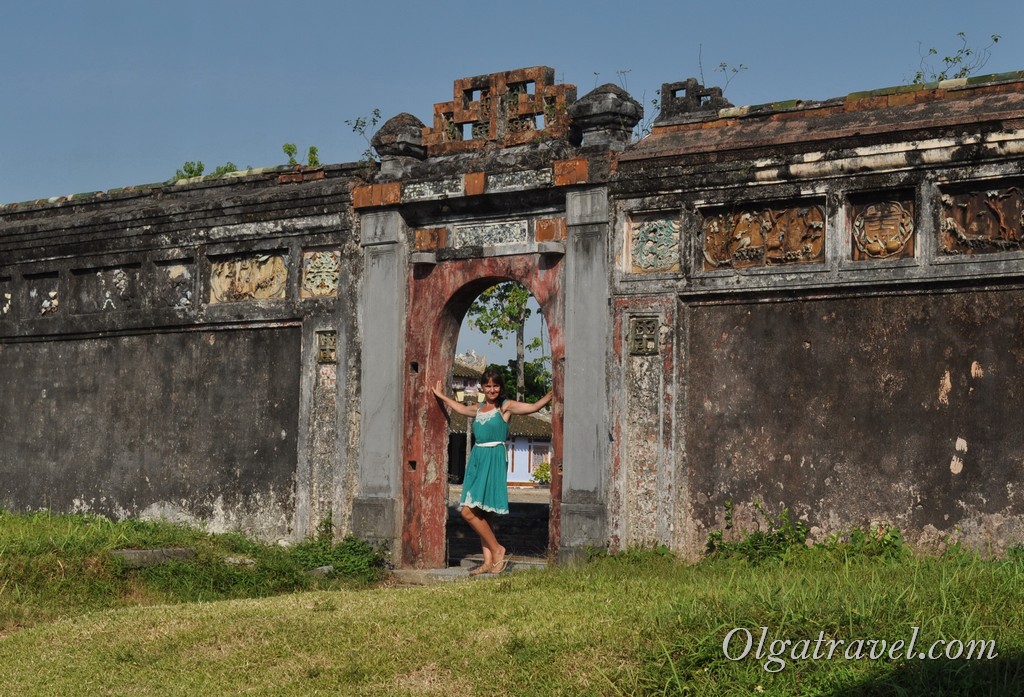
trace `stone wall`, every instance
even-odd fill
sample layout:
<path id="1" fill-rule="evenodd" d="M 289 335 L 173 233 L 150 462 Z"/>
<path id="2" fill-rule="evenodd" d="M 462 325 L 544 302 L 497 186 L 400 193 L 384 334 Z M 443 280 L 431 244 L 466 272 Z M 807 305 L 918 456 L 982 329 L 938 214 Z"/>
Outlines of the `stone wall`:
<path id="1" fill-rule="evenodd" d="M 1024 405 L 1020 306 L 1024 296 L 1024 73 L 880 90 L 830 100 L 735 107 L 694 79 L 668 83 L 651 134 L 634 143 L 629 133 L 644 111 L 623 89 L 606 84 L 577 100 L 575 86 L 555 84 L 552 69 L 539 67 L 460 79 L 427 126 L 408 113 L 390 119 L 373 138 L 382 163 L 263 171 L 0 207 L 0 506 L 92 511 L 114 516 L 159 514 L 296 541 L 330 514 L 338 528 L 389 546 L 401 566 L 436 565 L 446 559 L 446 416 L 429 389 L 450 372 L 459 324 L 475 294 L 500 279 L 519 280 L 535 292 L 550 328 L 555 388 L 550 556 L 570 560 L 592 547 L 664 544 L 693 559 L 730 513 L 738 529 L 764 523 L 761 512 L 791 509 L 820 537 L 854 526 L 896 524 L 914 542 L 933 549 L 953 539 L 993 552 L 1024 542 L 1020 480 L 1024 443 L 1015 422 Z"/>
<path id="2" fill-rule="evenodd" d="M 4 387 L 0 401 L 3 446 L 0 450 L 0 504 L 7 509 L 94 512 L 117 517 L 155 515 L 207 523 L 214 530 L 242 529 L 268 539 L 295 539 L 329 515 L 344 525 L 350 516 L 358 432 L 352 425 L 358 410 L 359 333 L 355 310 L 361 279 L 350 204 L 354 166 L 312 170 L 267 170 L 230 178 L 162 184 L 3 207 L 0 223 L 0 367 Z"/>
<path id="3" fill-rule="evenodd" d="M 701 554 L 709 533 L 726 525 L 727 508 L 738 533 L 766 523 L 758 506 L 775 515 L 787 508 L 811 527 L 816 538 L 854 526 L 897 525 L 912 542 L 934 548 L 954 539 L 994 552 L 1024 541 L 1020 478 L 1024 449 L 1014 425 L 1019 408 L 1021 283 L 1024 270 L 1021 179 L 1024 148 L 1024 85 L 1016 75 L 885 90 L 817 103 L 789 103 L 677 113 L 658 122 L 651 136 L 622 153 L 611 187 L 616 219 L 614 392 L 624 404 L 618 413 L 611 503 L 617 515 L 610 540 L 617 546 L 666 542 L 692 558 Z"/>

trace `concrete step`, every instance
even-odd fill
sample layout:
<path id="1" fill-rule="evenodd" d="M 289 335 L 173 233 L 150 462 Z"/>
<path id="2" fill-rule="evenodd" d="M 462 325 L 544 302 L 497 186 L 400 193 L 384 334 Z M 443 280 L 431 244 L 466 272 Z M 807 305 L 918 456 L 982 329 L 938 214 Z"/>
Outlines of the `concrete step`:
<path id="1" fill-rule="evenodd" d="M 391 576 L 394 580 L 403 585 L 432 585 L 460 581 L 495 579 L 509 574 L 544 569 L 547 565 L 543 559 L 537 558 L 512 558 L 504 571 L 498 574 L 485 573 L 472 576 L 468 573 L 482 563 L 482 555 L 476 555 L 475 562 L 470 558 L 463 559 L 460 566 L 454 566 L 443 569 L 396 569 L 391 572 Z"/>
<path id="2" fill-rule="evenodd" d="M 547 568 L 547 561 L 541 557 L 529 557 L 512 555 L 506 569 L 509 572 L 535 570 L 541 570 Z M 483 563 L 483 554 L 476 554 L 463 557 L 460 561 L 460 567 L 466 569 L 471 569 L 475 568 Z"/>

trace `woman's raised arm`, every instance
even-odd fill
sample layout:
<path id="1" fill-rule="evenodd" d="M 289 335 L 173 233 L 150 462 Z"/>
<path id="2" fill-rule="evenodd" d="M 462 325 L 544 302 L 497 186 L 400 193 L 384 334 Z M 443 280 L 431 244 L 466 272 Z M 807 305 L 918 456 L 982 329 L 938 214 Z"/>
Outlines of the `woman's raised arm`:
<path id="1" fill-rule="evenodd" d="M 442 383 L 439 379 L 432 391 L 434 395 L 450 408 L 457 413 L 466 416 L 475 416 L 477 412 L 477 407 L 465 405 L 447 396 L 442 390 Z"/>
<path id="2" fill-rule="evenodd" d="M 502 405 L 502 410 L 515 415 L 526 415 L 535 413 L 551 402 L 553 395 L 552 391 L 550 391 L 542 397 L 536 402 L 532 403 L 520 402 L 512 400 L 506 400 Z"/>

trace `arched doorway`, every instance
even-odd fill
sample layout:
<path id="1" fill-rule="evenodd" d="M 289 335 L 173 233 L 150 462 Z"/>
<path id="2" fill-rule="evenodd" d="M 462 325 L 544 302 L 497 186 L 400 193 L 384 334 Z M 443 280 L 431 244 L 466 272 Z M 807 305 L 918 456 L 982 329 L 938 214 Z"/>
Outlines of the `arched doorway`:
<path id="1" fill-rule="evenodd" d="M 409 275 L 408 308 L 406 326 L 406 356 L 407 376 L 404 406 L 402 487 L 402 547 L 399 561 L 402 565 L 436 569 L 447 564 L 445 529 L 447 513 L 447 414 L 430 392 L 436 380 L 448 385 L 460 326 L 473 300 L 486 288 L 506 279 L 523 284 L 537 300 L 548 327 L 551 348 L 554 401 L 552 412 L 552 470 L 548 556 L 557 554 L 560 536 L 563 364 L 564 358 L 562 289 L 563 277 L 561 255 L 524 254 L 444 261 L 435 265 L 413 265 Z"/>
<path id="2" fill-rule="evenodd" d="M 486 290 L 474 300 L 461 324 L 453 367 L 452 385 L 445 392 L 464 404 L 478 405 L 484 398 L 482 386 L 484 372 L 491 368 L 501 374 L 509 399 L 534 403 L 551 390 L 551 362 L 549 333 L 536 300 L 525 287 L 514 281 L 502 281 Z M 549 407 L 528 415 L 513 415 L 508 421 L 509 433 L 505 445 L 508 513 L 490 517 L 493 531 L 512 559 L 522 562 L 546 559 L 549 542 L 551 432 L 551 411 Z M 460 506 L 472 442 L 473 417 L 450 414 L 447 451 L 448 513 L 446 532 L 448 566 L 467 566 L 483 559 L 479 537 L 462 518 Z"/>

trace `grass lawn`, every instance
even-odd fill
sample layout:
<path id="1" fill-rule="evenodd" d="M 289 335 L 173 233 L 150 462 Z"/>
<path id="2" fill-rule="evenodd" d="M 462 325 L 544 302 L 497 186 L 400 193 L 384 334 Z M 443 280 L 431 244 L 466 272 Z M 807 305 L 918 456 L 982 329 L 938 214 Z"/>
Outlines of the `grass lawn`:
<path id="1" fill-rule="evenodd" d="M 146 581 L 132 580 L 137 596 L 77 607 L 72 597 L 60 613 L 36 596 L 35 620 L 8 624 L 0 644 L 0 683 L 5 694 L 54 695 L 274 694 L 417 695 L 421 694 L 608 695 L 860 695 L 1010 695 L 1024 692 L 1024 564 L 1017 558 L 985 561 L 957 549 L 943 558 L 854 553 L 835 547 L 789 553 L 755 563 L 735 554 L 687 566 L 664 554 L 639 552 L 597 559 L 585 565 L 421 588 L 349 583 L 329 589 L 299 589 L 271 597 L 183 602 L 165 590 L 164 604 L 151 604 Z M 791 658 L 792 644 L 770 661 L 771 641 L 859 640 L 908 641 L 918 626 L 915 653 L 942 639 L 955 654 L 956 641 L 995 640 L 996 659 L 886 659 L 845 659 L 841 648 L 831 659 Z M 750 629 L 754 653 L 762 627 L 768 627 L 763 657 L 731 660 L 723 654 L 723 639 L 732 628 Z M 27 600 L 12 594 L 13 576 L 0 565 L 0 617 L 14 617 Z M 734 658 L 745 646 L 739 631 L 730 645 Z M 139 573 L 121 571 L 114 576 L 123 580 Z"/>

